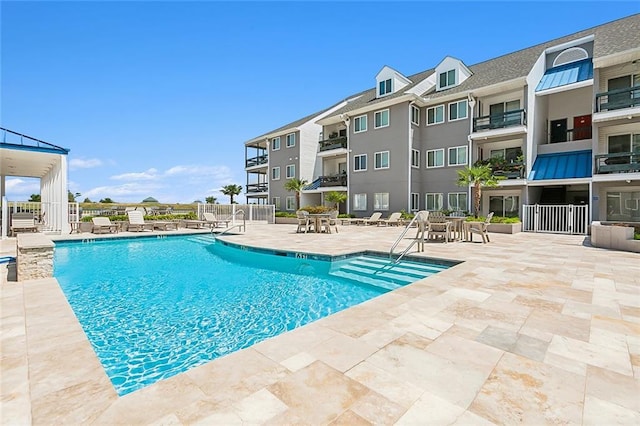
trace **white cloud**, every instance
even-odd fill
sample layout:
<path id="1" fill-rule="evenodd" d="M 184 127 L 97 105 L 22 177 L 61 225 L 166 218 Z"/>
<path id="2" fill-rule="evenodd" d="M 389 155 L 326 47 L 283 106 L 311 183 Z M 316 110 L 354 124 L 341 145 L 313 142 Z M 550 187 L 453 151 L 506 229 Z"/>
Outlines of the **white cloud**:
<path id="1" fill-rule="evenodd" d="M 5 181 L 5 191 L 8 201 L 25 201 L 29 199 L 31 194 L 40 194 L 40 179 L 20 178 L 13 178 L 7 177 Z"/>
<path id="2" fill-rule="evenodd" d="M 86 169 L 93 168 L 101 166 L 103 164 L 101 160 L 94 158 L 90 159 L 86 159 L 74 158 L 69 161 L 69 170 Z"/>
<path id="3" fill-rule="evenodd" d="M 144 180 L 155 180 L 161 177 L 158 173 L 158 170 L 154 168 L 151 168 L 146 171 L 142 172 L 133 172 L 125 173 L 118 175 L 111 176 L 110 180 L 111 179 L 116 180 L 127 180 L 131 181 Z"/>
<path id="4" fill-rule="evenodd" d="M 161 189 L 161 185 L 154 184 L 126 183 L 125 184 L 112 186 L 102 186 L 90 189 L 83 194 L 83 197 L 87 197 L 95 201 L 108 197 L 117 202 L 124 201 L 137 202 L 141 201 L 140 196 L 144 198 Z"/>

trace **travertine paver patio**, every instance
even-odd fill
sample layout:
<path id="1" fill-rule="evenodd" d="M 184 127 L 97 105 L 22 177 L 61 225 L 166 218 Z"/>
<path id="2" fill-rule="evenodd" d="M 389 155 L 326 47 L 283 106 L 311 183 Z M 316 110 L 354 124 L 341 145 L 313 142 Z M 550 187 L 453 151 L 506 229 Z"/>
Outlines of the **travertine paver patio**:
<path id="1" fill-rule="evenodd" d="M 592 248 L 579 236 L 531 234 L 491 235 L 492 243 L 428 243 L 425 255 L 465 261 L 461 265 L 316 322 L 118 398 L 54 278 L 21 283 L 7 282 L 3 270 L 1 290 L 2 326 L 2 424 L 263 424 L 510 424 L 515 423 L 640 424 L 640 255 Z M 295 234 L 293 225 L 251 225 L 245 235 L 223 237 L 242 244 L 308 252 L 335 254 L 369 249 L 387 251 L 399 233 L 399 228 L 342 226 L 339 234 Z M 6 241 L 0 245 L 0 253 L 12 250 Z"/>

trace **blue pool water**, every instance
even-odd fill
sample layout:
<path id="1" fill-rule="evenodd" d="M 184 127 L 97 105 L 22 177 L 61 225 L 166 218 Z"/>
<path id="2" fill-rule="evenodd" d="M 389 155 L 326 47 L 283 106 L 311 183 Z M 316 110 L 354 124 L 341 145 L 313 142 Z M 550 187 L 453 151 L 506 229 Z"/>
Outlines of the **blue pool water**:
<path id="1" fill-rule="evenodd" d="M 206 362 L 370 299 L 397 287 L 440 271 L 448 266 L 418 264 L 416 273 L 404 263 L 393 270 L 386 270 L 386 259 L 371 259 L 370 263 L 365 256 L 332 262 L 288 255 L 284 253 L 268 254 L 227 246 L 204 236 L 107 240 L 97 240 L 89 244 L 71 243 L 56 243 L 54 262 L 55 275 L 117 392 L 123 395 Z"/>

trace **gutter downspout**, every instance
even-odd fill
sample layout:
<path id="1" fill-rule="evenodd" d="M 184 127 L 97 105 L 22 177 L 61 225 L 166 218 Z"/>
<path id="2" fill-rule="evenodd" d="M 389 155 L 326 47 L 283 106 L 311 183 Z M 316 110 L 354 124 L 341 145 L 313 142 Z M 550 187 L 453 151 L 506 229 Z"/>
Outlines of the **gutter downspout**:
<path id="1" fill-rule="evenodd" d="M 472 153 L 473 143 L 471 137 L 471 133 L 473 133 L 474 107 L 475 109 L 476 101 L 474 97 L 473 97 L 472 93 L 468 93 L 468 104 L 470 108 L 470 126 L 469 135 L 467 136 L 468 142 L 468 165 L 470 168 L 472 162 L 473 151 Z M 468 189 L 468 200 L 467 211 L 471 213 L 472 197 L 471 191 L 472 187 L 471 184 L 469 184 Z"/>
<path id="2" fill-rule="evenodd" d="M 412 180 L 412 138 L 412 108 L 414 105 L 414 101 L 410 101 L 408 108 L 408 168 L 407 201 L 407 212 L 411 212 L 411 206 Z"/>
<path id="3" fill-rule="evenodd" d="M 350 188 L 351 184 L 350 177 L 350 151 L 351 153 L 350 144 L 350 117 L 346 114 L 341 114 L 340 117 L 346 126 L 346 148 L 347 152 L 346 156 L 347 162 L 346 170 L 347 180 L 347 187 L 346 214 L 350 214 Z"/>

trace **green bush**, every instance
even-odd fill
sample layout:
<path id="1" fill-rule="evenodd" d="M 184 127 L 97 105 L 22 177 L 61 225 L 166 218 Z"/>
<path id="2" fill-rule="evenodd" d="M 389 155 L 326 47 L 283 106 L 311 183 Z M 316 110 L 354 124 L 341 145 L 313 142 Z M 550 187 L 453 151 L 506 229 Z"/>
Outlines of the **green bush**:
<path id="1" fill-rule="evenodd" d="M 300 210 L 304 210 L 310 213 L 311 214 L 317 214 L 326 213 L 334 209 L 330 207 L 321 205 L 319 206 L 306 206 L 301 208 Z"/>
<path id="2" fill-rule="evenodd" d="M 275 217 L 296 218 L 296 213 L 294 212 L 279 211 L 275 213 Z"/>
<path id="3" fill-rule="evenodd" d="M 355 214 L 350 214 L 342 213 L 344 214 L 340 214 L 339 213 L 338 218 L 354 218 L 356 217 Z"/>
<path id="4" fill-rule="evenodd" d="M 635 233 L 634 236 L 634 240 L 640 240 L 640 233 Z"/>
<path id="5" fill-rule="evenodd" d="M 407 212 L 403 209 L 402 211 L 401 209 L 401 218 L 406 220 L 410 220 L 414 218 L 415 215 L 413 213 L 409 213 Z"/>
<path id="6" fill-rule="evenodd" d="M 506 224 L 521 223 L 521 220 L 517 217 L 511 217 L 493 216 L 490 223 L 501 223 Z M 468 216 L 466 219 L 467 222 L 485 222 L 486 217 L 480 215 L 477 219 L 473 216 Z"/>

